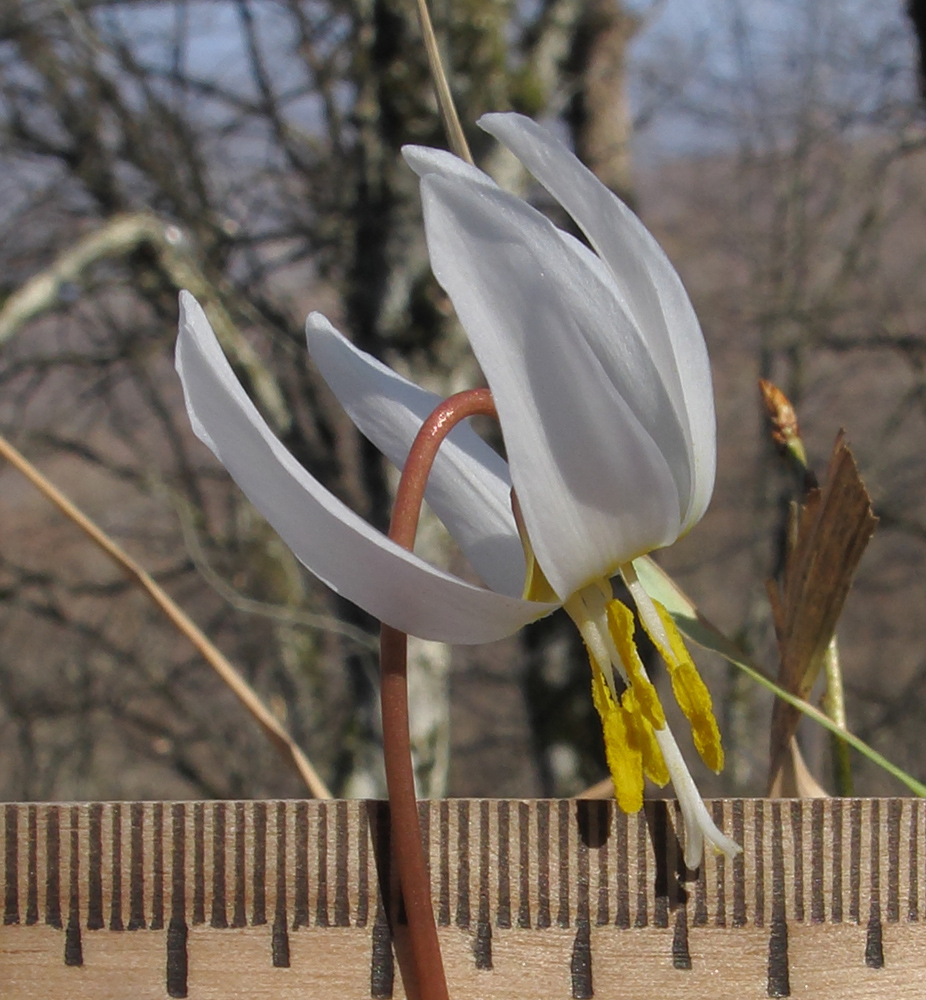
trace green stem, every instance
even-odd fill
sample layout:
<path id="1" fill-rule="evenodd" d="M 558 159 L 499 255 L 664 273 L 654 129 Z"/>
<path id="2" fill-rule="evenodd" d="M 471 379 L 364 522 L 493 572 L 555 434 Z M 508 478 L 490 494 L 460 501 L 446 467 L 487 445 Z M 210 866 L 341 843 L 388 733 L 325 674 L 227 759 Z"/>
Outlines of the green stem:
<path id="1" fill-rule="evenodd" d="M 843 733 L 847 730 L 844 690 L 837 640 L 834 634 L 827 648 L 824 658 L 824 667 L 826 678 L 826 690 L 823 701 L 823 710 Z M 854 795 L 849 747 L 841 736 L 831 733 L 831 752 L 834 775 L 834 781 L 837 795 L 846 797 Z"/>

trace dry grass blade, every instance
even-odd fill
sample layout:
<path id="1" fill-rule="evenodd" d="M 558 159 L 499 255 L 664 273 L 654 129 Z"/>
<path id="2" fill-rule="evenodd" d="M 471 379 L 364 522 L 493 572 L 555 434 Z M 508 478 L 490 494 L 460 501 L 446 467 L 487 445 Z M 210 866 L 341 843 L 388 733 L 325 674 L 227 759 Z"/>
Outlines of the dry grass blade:
<path id="1" fill-rule="evenodd" d="M 462 129 L 441 59 L 426 0 L 417 0 L 418 15 L 430 69 L 437 95 L 441 116 L 451 149 L 456 155 L 470 164 L 474 163 L 469 147 Z"/>
<path id="2" fill-rule="evenodd" d="M 167 617 L 187 638 L 228 686 L 254 718 L 281 755 L 301 777 L 313 797 L 327 799 L 333 797 L 309 760 L 273 714 L 264 704 L 254 690 L 206 636 L 144 569 L 69 500 L 14 447 L 0 434 L 0 456 L 8 461 L 30 481 L 39 491 L 70 519 L 124 571 L 139 584 Z"/>
<path id="3" fill-rule="evenodd" d="M 799 512 L 796 537 L 788 557 L 783 583 L 768 585 L 781 661 L 779 683 L 788 691 L 806 700 L 818 676 L 857 568 L 877 523 L 870 500 L 842 431 L 835 442 L 823 488 L 810 491 Z M 770 786 L 774 786 L 801 714 L 791 706 L 779 701 L 772 712 Z"/>

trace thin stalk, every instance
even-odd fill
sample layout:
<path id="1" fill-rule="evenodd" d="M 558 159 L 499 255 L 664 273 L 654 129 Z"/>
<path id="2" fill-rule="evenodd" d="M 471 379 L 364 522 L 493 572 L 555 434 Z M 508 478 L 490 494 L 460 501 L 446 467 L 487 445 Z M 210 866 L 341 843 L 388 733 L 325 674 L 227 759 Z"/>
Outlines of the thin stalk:
<path id="1" fill-rule="evenodd" d="M 426 0 L 417 0 L 417 9 L 430 70 L 434 84 L 444 128 L 452 151 L 459 157 L 470 164 L 474 162 L 457 113 L 448 81 L 440 55 Z"/>
<path id="2" fill-rule="evenodd" d="M 390 809 L 393 850 L 407 916 L 414 969 L 421 1000 L 448 1000 L 448 992 L 431 901 L 430 883 L 420 830 L 409 731 L 407 676 L 407 635 L 384 624 L 381 629 L 381 692 L 384 759 Z M 422 502 L 429 474 L 440 444 L 458 422 L 473 415 L 498 416 L 490 393 L 486 388 L 456 394 L 439 405 L 421 427 L 409 453 L 398 489 L 389 532 L 389 537 L 408 550 L 413 549 Z"/>
<path id="3" fill-rule="evenodd" d="M 826 688 L 823 700 L 823 708 L 826 713 L 841 730 L 847 730 L 847 724 L 843 680 L 836 637 L 833 636 L 824 655 L 824 667 L 826 678 Z M 851 797 L 854 793 L 854 788 L 849 747 L 844 740 L 834 735 L 831 739 L 831 752 L 836 794 L 843 797 Z"/>
<path id="4" fill-rule="evenodd" d="M 172 623 L 192 644 L 228 686 L 257 722 L 283 758 L 301 777 L 312 796 L 321 799 L 331 799 L 331 794 L 313 766 L 291 736 L 244 678 L 185 613 L 140 565 L 62 493 L 4 437 L 0 434 L 0 458 L 4 458 L 20 472 L 53 504 L 72 521 L 130 577 L 142 588 Z"/>

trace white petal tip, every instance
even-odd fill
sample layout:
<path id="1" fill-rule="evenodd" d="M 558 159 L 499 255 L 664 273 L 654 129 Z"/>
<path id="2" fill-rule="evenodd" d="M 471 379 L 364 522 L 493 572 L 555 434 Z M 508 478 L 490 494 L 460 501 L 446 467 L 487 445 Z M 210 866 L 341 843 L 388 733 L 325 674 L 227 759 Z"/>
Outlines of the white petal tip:
<path id="1" fill-rule="evenodd" d="M 716 854 L 721 854 L 731 861 L 742 852 L 742 847 L 722 832 L 713 822 L 705 811 L 690 819 L 686 818 L 685 825 L 685 845 L 684 858 L 687 869 L 695 871 L 702 864 L 705 841 Z"/>
<path id="2" fill-rule="evenodd" d="M 670 730 L 666 728 L 654 732 L 671 777 L 683 818 L 685 833 L 685 844 L 684 857 L 688 870 L 696 870 L 702 862 L 705 841 L 715 850 L 732 860 L 743 849 L 734 841 L 725 835 L 714 822 L 694 782 Z"/>

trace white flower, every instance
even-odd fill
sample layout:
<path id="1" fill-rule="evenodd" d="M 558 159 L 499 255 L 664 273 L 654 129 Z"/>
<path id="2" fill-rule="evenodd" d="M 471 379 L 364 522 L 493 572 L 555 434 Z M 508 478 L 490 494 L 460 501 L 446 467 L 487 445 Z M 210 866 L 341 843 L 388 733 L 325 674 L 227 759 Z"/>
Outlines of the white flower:
<path id="1" fill-rule="evenodd" d="M 482 589 L 439 570 L 371 528 L 316 481 L 275 438 L 238 383 L 200 307 L 183 292 L 177 362 L 193 427 L 301 561 L 328 585 L 384 622 L 414 635 L 460 644 L 497 640 L 562 604 L 577 623 L 590 653 L 595 703 L 602 716 L 608 756 L 620 805 L 635 810 L 642 803 L 643 771 L 662 783 L 672 777 L 686 820 L 686 858 L 693 867 L 702 855 L 702 835 L 728 854 L 739 849 L 710 821 L 632 644 L 633 614 L 612 598 L 610 578 L 621 571 L 631 589 L 641 620 L 668 662 L 677 698 L 691 721 L 698 749 L 714 768 L 723 761 L 709 698 L 673 625 L 637 583 L 631 560 L 674 541 L 700 519 L 709 501 L 715 473 L 715 426 L 709 362 L 700 328 L 680 278 L 641 222 L 556 139 L 524 116 L 493 113 L 479 123 L 513 152 L 573 218 L 595 251 L 561 230 L 524 201 L 498 188 L 488 176 L 445 152 L 412 146 L 403 153 L 419 176 L 432 269 L 456 308 L 496 402 L 508 460 L 507 464 L 466 425 L 457 426 L 439 451 L 425 495 L 486 586 Z M 355 423 L 399 468 L 403 465 L 415 433 L 439 400 L 353 347 L 319 313 L 306 320 L 310 356 Z M 512 485 L 524 520 L 520 533 L 510 504 Z"/>

